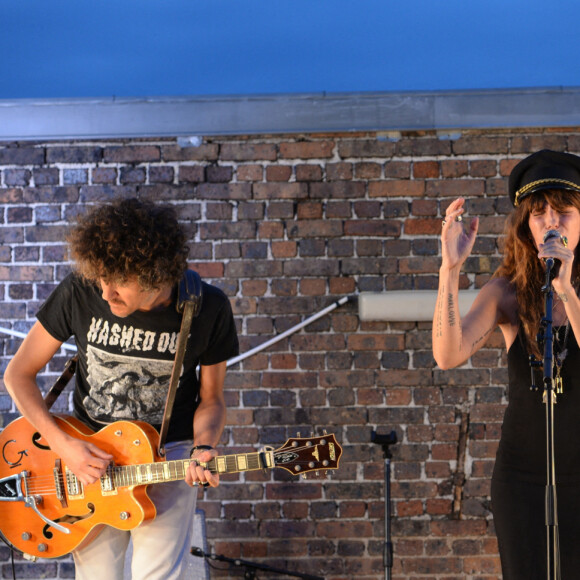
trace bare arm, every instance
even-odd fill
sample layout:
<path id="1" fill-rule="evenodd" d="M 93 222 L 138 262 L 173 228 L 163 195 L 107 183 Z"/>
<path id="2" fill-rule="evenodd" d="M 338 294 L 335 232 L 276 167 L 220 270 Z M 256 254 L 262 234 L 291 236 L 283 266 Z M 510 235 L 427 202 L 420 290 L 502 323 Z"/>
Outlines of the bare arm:
<path id="1" fill-rule="evenodd" d="M 459 280 L 461 268 L 473 248 L 478 226 L 477 218 L 472 219 L 466 232 L 462 219 L 464 200 L 460 198 L 450 204 L 447 209 L 442 231 L 442 261 L 439 280 L 439 288 L 433 320 L 432 340 L 434 357 L 439 366 L 444 369 L 455 367 L 463 363 L 484 344 L 487 338 L 497 325 L 500 317 L 503 281 L 493 280 L 482 289 L 468 314 L 461 320 L 458 304 Z"/>
<path id="2" fill-rule="evenodd" d="M 200 382 L 200 403 L 194 415 L 194 445 L 206 445 L 214 447 L 218 444 L 226 422 L 226 407 L 224 398 L 223 389 L 226 372 L 226 361 L 214 365 L 201 367 Z M 219 476 L 192 463 L 185 481 L 190 485 L 195 481 L 207 482 L 213 487 L 219 485 Z M 202 462 L 206 462 L 218 454 L 215 450 L 199 450 L 193 453 L 192 457 Z"/>
<path id="3" fill-rule="evenodd" d="M 51 336 L 40 323 L 36 322 L 7 367 L 4 378 L 7 389 L 22 414 L 47 440 L 51 448 L 77 476 L 85 484 L 92 483 L 102 475 L 112 457 L 92 444 L 72 437 L 61 430 L 48 410 L 38 387 L 36 377 L 63 344 Z"/>
<path id="4" fill-rule="evenodd" d="M 450 284 L 449 279 L 445 277 L 445 281 L 441 284 L 436 307 L 433 326 L 433 354 L 438 365 L 443 369 L 453 368 L 463 363 L 485 344 L 491 334 L 504 318 L 505 303 L 513 299 L 507 282 L 502 279 L 493 279 L 482 288 L 468 313 L 461 319 L 459 314 L 457 290 L 446 292 L 445 285 Z M 515 325 L 506 322 L 502 328 L 506 344 L 513 342 Z"/>

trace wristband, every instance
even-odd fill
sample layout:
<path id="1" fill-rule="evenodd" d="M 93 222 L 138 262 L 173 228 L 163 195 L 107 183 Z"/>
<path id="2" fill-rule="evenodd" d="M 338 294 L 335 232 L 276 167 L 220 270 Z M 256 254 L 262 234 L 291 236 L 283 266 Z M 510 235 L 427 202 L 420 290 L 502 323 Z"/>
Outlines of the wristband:
<path id="1" fill-rule="evenodd" d="M 194 452 L 198 450 L 212 450 L 215 448 L 209 445 L 195 445 L 197 446 L 193 446 L 190 451 L 190 458 L 193 453 Z"/>

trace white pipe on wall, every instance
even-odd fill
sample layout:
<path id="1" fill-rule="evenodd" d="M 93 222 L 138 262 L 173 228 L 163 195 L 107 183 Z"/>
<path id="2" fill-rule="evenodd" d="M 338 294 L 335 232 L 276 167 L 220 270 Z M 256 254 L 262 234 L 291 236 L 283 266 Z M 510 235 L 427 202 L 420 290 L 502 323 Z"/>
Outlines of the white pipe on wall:
<path id="1" fill-rule="evenodd" d="M 434 312 L 437 295 L 437 290 L 411 290 L 409 291 L 389 291 L 381 293 L 364 292 L 359 295 L 358 300 L 359 317 L 361 321 L 389 321 L 393 322 L 402 321 L 432 321 Z M 459 292 L 459 303 L 460 315 L 464 316 L 471 306 L 478 292 L 477 290 L 465 290 Z"/>

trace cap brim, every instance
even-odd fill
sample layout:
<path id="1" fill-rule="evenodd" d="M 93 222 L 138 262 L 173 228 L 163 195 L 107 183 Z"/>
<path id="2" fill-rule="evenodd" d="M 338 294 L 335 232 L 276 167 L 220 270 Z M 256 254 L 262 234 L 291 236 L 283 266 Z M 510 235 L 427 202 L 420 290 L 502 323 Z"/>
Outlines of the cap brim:
<path id="1" fill-rule="evenodd" d="M 531 194 L 538 191 L 552 189 L 566 190 L 578 192 L 580 193 L 580 186 L 572 182 L 559 179 L 544 179 L 528 184 L 519 190 L 515 192 L 513 203 L 514 206 L 518 206 L 520 202 Z"/>

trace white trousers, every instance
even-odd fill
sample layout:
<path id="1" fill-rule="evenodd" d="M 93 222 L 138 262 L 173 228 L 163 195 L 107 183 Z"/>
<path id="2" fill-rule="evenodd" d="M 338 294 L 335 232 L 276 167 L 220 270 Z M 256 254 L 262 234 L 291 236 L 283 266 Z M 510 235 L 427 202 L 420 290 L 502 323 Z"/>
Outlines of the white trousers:
<path id="1" fill-rule="evenodd" d="M 150 485 L 147 491 L 156 507 L 157 517 L 130 531 L 119 530 L 108 526 L 85 548 L 73 552 L 76 572 L 75 576 L 76 580 L 124 580 L 125 557 L 130 540 L 132 545 L 131 580 L 185 580 L 185 572 L 188 558 L 191 558 L 192 526 L 196 506 L 197 490 L 191 488 L 183 481 Z M 191 441 L 170 443 L 165 446 L 167 460 L 173 460 L 188 457 Z"/>

